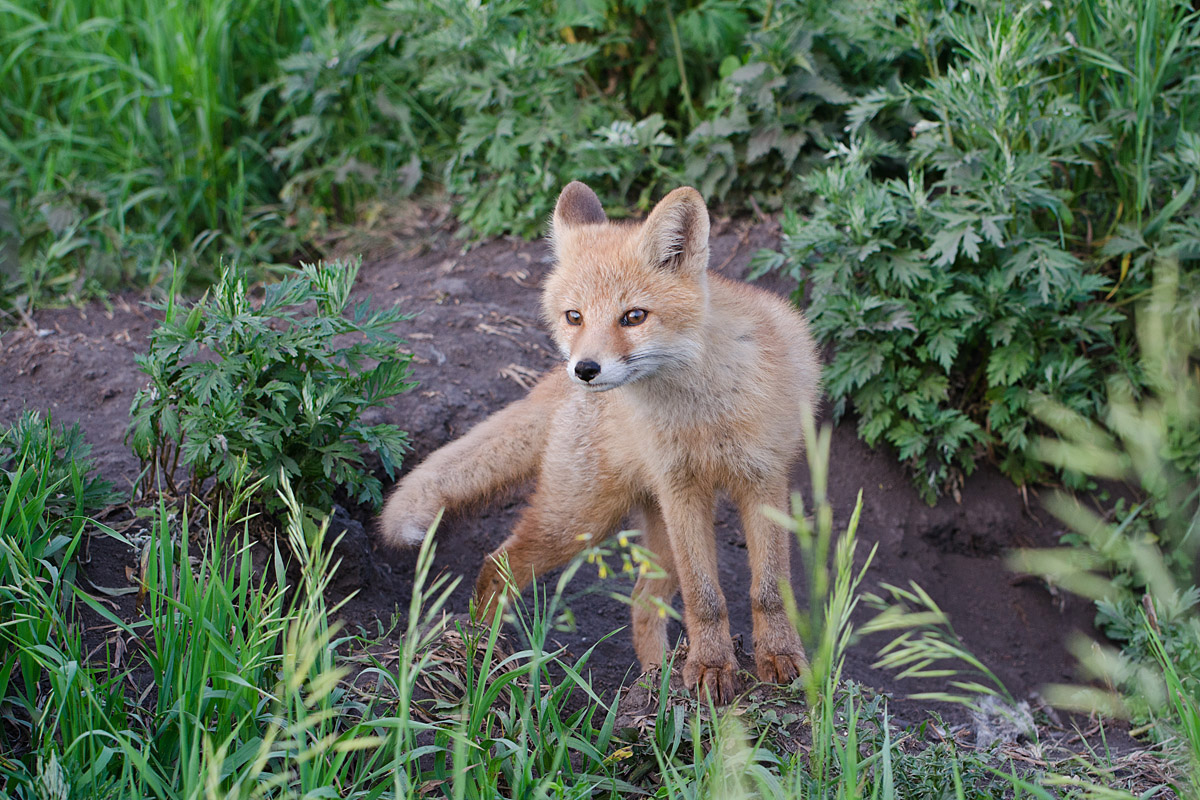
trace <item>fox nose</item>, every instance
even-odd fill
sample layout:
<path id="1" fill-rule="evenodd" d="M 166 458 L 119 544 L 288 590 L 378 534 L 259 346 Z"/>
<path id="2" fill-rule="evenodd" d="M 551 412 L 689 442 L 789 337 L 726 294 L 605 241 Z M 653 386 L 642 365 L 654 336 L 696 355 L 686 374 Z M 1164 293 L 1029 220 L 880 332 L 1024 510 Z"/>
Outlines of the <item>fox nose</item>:
<path id="1" fill-rule="evenodd" d="M 589 382 L 595 378 L 601 371 L 601 366 L 597 362 L 590 360 L 583 360 L 576 363 L 574 370 L 577 377 L 585 382 Z"/>

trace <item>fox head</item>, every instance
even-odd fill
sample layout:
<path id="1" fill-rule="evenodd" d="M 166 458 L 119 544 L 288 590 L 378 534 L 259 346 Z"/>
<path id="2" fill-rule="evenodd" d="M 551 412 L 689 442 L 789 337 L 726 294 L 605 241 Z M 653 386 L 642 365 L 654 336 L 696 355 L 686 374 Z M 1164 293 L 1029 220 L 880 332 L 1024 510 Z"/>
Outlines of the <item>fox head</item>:
<path id="1" fill-rule="evenodd" d="M 545 283 L 542 313 L 563 356 L 571 382 L 589 391 L 607 391 L 655 374 L 688 365 L 701 357 L 701 333 L 708 307 L 707 279 L 709 224 L 708 211 L 698 191 L 687 186 L 670 192 L 640 225 L 609 222 L 594 191 L 579 181 L 570 183 L 561 193 L 552 218 L 551 237 L 557 264 Z"/>

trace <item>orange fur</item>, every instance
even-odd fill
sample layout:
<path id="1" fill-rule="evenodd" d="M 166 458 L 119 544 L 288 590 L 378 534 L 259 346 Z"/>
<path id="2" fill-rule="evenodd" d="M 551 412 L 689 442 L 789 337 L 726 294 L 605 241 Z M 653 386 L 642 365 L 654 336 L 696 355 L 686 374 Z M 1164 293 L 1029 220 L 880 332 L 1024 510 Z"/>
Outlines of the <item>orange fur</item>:
<path id="1" fill-rule="evenodd" d="M 575 181 L 562 192 L 553 218 L 552 240 L 558 263 L 544 285 L 543 314 L 567 363 L 544 376 L 527 397 L 499 411 L 459 439 L 435 452 L 395 487 L 381 517 L 381 532 L 392 541 L 418 543 L 439 509 L 460 506 L 536 476 L 536 488 L 512 535 L 484 562 L 475 595 L 485 616 L 494 614 L 505 590 L 496 559 L 506 555 L 515 585 L 521 587 L 613 533 L 630 509 L 640 512 L 646 545 L 655 553 L 666 575 L 637 582 L 633 613 L 635 648 L 644 669 L 660 664 L 666 647 L 665 624 L 647 598 L 669 600 L 681 589 L 690 648 L 683 675 L 688 686 L 704 685 L 721 702 L 733 696 L 735 664 L 724 597 L 718 584 L 713 515 L 716 493 L 726 490 L 740 509 L 752 568 L 751 598 L 757 671 L 763 680 L 786 681 L 796 676 L 805 663 L 801 644 L 785 613 L 779 583 L 789 579 L 789 536 L 762 513 L 763 506 L 786 507 L 789 472 L 802 447 L 801 414 L 815 411 L 819 393 L 819 360 L 804 318 L 781 298 L 708 272 L 708 214 L 700 195 L 692 188 L 677 189 L 664 198 L 640 226 L 608 223 L 592 190 Z"/>

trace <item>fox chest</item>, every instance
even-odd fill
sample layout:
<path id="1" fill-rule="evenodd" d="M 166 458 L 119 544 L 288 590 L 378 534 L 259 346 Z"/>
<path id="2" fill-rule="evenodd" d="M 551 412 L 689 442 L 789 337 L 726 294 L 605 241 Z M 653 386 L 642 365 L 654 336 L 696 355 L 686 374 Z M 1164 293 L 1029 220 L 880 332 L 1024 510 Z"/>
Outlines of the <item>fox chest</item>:
<path id="1" fill-rule="evenodd" d="M 678 419 L 644 418 L 627 415 L 621 420 L 606 420 L 607 437 L 613 444 L 611 454 L 616 462 L 614 466 L 647 487 L 679 484 L 704 486 L 713 490 L 728 489 L 735 485 L 760 482 L 787 470 L 791 460 L 787 450 L 794 448 L 790 443 L 772 439 L 768 432 L 739 420 L 724 419 L 716 423 Z"/>

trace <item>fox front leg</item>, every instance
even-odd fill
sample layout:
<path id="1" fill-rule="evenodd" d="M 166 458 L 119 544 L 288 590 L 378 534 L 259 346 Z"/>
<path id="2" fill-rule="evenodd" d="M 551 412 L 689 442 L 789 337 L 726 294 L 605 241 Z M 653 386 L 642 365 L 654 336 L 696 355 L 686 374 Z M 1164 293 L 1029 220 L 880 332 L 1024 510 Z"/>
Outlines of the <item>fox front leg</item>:
<path id="1" fill-rule="evenodd" d="M 564 565 L 589 546 L 598 545 L 614 532 L 633 502 L 632 493 L 622 474 L 608 468 L 598 460 L 578 460 L 568 448 L 549 447 L 545 455 L 537 487 L 508 539 L 486 558 L 477 581 L 475 599 L 480 618 L 489 621 L 502 606 L 501 600 L 507 587 L 498 565 L 506 557 L 516 591 L 523 590 L 534 579 Z"/>
<path id="2" fill-rule="evenodd" d="M 786 476 L 779 476 L 773 479 L 735 488 L 731 493 L 742 518 L 751 569 L 751 602 L 756 670 L 760 679 L 765 682 L 790 683 L 808 667 L 800 638 L 786 613 L 781 594 L 781 582 L 790 580 L 790 538 L 785 530 L 770 520 L 763 512 L 764 507 L 785 509 L 788 491 Z"/>
<path id="3" fill-rule="evenodd" d="M 713 520 L 715 492 L 695 487 L 685 487 L 659 494 L 659 501 L 664 517 L 684 604 L 684 621 L 689 641 L 688 655 L 683 670 L 685 686 L 710 693 L 717 703 L 726 704 L 733 700 L 736 692 L 736 661 L 730 634 L 726 602 L 719 585 Z"/>

